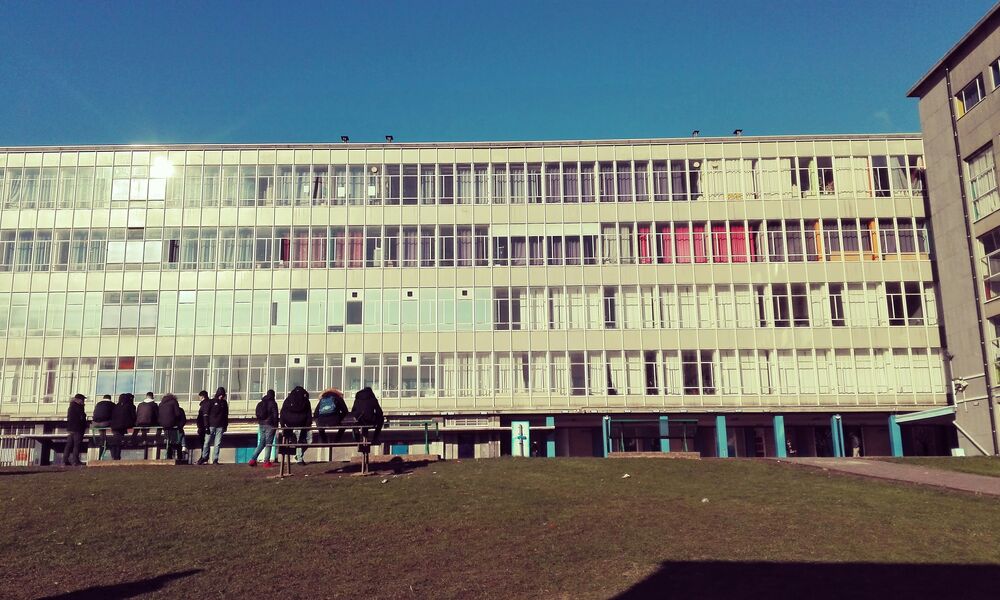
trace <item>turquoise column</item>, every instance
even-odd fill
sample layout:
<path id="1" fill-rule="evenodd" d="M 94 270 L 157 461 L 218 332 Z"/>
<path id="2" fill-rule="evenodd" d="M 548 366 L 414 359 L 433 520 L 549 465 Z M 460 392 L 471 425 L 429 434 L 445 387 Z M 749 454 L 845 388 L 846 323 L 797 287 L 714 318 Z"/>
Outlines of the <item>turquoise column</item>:
<path id="1" fill-rule="evenodd" d="M 776 456 L 780 458 L 787 458 L 787 452 L 783 415 L 774 415 L 773 420 L 773 424 Z"/>
<path id="2" fill-rule="evenodd" d="M 670 452 L 669 425 L 668 415 L 659 415 L 659 425 L 660 447 L 661 452 L 667 453 Z"/>
<path id="3" fill-rule="evenodd" d="M 896 415 L 890 415 L 888 420 L 889 428 L 889 434 L 891 453 L 892 457 L 903 457 L 903 452 L 901 434 L 901 429 L 899 425 L 896 421 Z"/>
<path id="4" fill-rule="evenodd" d="M 845 457 L 843 426 L 841 417 L 838 413 L 831 417 L 831 435 L 833 447 L 833 452 L 835 457 Z"/>
<path id="5" fill-rule="evenodd" d="M 556 457 L 555 430 L 552 429 L 547 431 L 546 452 L 546 457 Z M 545 423 L 547 427 L 555 427 L 555 420 L 554 416 L 547 416 Z"/>
<path id="6" fill-rule="evenodd" d="M 724 415 L 716 415 L 716 434 L 717 456 L 721 458 L 729 458 L 728 445 L 728 438 L 726 428 L 726 419 Z"/>
<path id="7" fill-rule="evenodd" d="M 610 449 L 610 416 L 604 416 L 602 419 L 602 456 L 606 458 L 608 457 Z"/>

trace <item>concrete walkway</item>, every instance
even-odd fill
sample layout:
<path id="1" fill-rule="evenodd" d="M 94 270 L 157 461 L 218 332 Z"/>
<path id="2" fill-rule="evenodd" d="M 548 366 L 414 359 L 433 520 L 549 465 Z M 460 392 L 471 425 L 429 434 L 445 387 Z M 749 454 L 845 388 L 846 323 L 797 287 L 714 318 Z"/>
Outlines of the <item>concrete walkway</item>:
<path id="1" fill-rule="evenodd" d="M 780 462 L 819 468 L 856 475 L 939 487 L 981 494 L 1000 496 L 1000 478 L 899 463 L 887 462 L 871 459 L 843 458 L 793 458 L 791 459 L 776 459 Z"/>

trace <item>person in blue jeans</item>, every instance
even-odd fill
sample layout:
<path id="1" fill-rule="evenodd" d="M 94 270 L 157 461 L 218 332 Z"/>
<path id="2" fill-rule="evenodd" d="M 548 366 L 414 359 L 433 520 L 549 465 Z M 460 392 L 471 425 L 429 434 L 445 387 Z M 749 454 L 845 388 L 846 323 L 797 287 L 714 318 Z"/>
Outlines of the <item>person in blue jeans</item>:
<path id="1" fill-rule="evenodd" d="M 257 465 L 257 458 L 261 451 L 264 450 L 264 461 L 263 466 L 267 468 L 272 466 L 270 459 L 279 416 L 278 406 L 276 402 L 274 390 L 268 390 L 256 407 L 255 415 L 258 422 L 258 444 L 247 465 L 253 467 Z"/>
<path id="2" fill-rule="evenodd" d="M 208 461 L 210 448 L 213 448 L 212 455 L 212 463 L 216 466 L 219 462 L 220 448 L 223 435 L 227 428 L 229 412 L 226 391 L 224 387 L 219 387 L 214 395 L 208 408 L 208 428 L 201 456 L 197 464 L 204 464 Z"/>

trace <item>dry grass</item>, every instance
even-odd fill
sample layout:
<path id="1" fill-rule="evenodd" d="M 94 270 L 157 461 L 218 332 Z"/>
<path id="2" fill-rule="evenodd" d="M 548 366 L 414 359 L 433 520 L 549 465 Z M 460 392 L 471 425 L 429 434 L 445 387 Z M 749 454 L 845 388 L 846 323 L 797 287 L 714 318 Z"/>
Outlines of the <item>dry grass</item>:
<path id="1" fill-rule="evenodd" d="M 44 470 L 34 473 L 0 472 L 0 597 L 33 597 L 84 590 L 78 597 L 129 597 L 135 593 L 167 598 L 278 596 L 415 598 L 510 597 L 612 597 L 650 576 L 667 560 L 695 564 L 723 561 L 780 563 L 817 562 L 1000 564 L 1000 502 L 974 496 L 832 475 L 761 461 L 675 461 L 632 459 L 494 459 L 431 464 L 398 476 L 340 477 L 326 473 L 331 464 L 311 465 L 285 481 L 266 480 L 264 471 L 243 466 Z"/>

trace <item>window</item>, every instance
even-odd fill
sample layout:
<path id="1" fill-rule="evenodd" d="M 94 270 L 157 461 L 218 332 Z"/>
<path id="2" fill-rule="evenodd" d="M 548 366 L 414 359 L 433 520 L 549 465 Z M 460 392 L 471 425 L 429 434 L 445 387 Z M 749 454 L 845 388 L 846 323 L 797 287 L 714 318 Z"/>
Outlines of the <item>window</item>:
<path id="1" fill-rule="evenodd" d="M 982 75 L 980 74 L 958 92 L 955 97 L 955 103 L 956 117 L 960 118 L 984 99 L 985 93 Z"/>
<path id="2" fill-rule="evenodd" d="M 992 146 L 988 146 L 966 160 L 968 184 L 968 191 L 974 214 L 974 218 L 978 220 L 1000 209 L 1000 195 L 998 197 Z"/>

